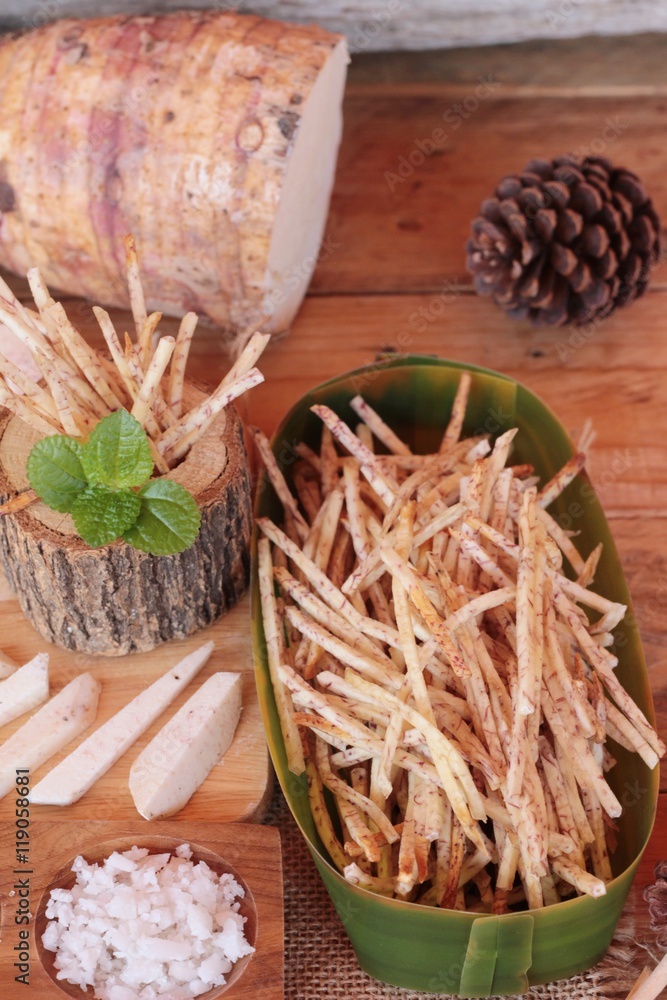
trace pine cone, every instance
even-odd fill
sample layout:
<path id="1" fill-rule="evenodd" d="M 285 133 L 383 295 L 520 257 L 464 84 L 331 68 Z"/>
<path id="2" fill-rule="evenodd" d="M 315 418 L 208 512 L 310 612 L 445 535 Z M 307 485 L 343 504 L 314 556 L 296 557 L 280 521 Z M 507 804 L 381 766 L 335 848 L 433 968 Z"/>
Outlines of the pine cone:
<path id="1" fill-rule="evenodd" d="M 472 236 L 467 245 L 467 266 L 473 275 L 477 292 L 492 298 L 512 316 L 542 324 L 562 325 L 569 322 L 582 325 L 604 316 L 641 295 L 648 283 L 650 269 L 659 252 L 659 219 L 637 176 L 626 169 L 614 167 L 605 157 L 560 157 L 552 161 L 532 160 L 521 174 L 502 178 L 493 196 L 482 203 L 479 217 L 472 222 Z"/>

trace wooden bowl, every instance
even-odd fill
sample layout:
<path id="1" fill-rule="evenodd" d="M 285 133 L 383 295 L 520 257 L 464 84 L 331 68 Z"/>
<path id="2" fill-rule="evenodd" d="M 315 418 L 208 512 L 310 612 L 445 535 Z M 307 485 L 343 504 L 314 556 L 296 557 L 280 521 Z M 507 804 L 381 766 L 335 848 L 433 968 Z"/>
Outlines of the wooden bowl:
<path id="1" fill-rule="evenodd" d="M 162 821 L 153 823 L 94 820 L 84 823 L 66 820 L 32 820 L 29 827 L 29 863 L 5 864 L 0 869 L 0 983 L 11 983 L 17 974 L 16 964 L 21 954 L 28 953 L 30 987 L 39 1000 L 63 1000 L 64 994 L 76 1000 L 92 997 L 91 991 L 84 992 L 81 988 L 57 979 L 53 953 L 43 948 L 42 939 L 47 923 L 45 912 L 51 889 L 72 887 L 76 878 L 71 869 L 74 858 L 80 854 L 89 862 L 100 862 L 115 850 L 124 851 L 135 845 L 148 848 L 151 853 L 173 853 L 180 844 L 189 844 L 195 861 L 203 860 L 217 873 L 229 872 L 242 887 L 246 896 L 238 901 L 240 914 L 246 918 L 245 935 L 256 951 L 234 963 L 226 984 L 200 995 L 205 1000 L 211 1000 L 225 993 L 225 1000 L 284 1000 L 283 968 L 284 958 L 282 871 L 279 831 L 262 825 L 208 822 Z M 0 822 L 1 843 L 14 843 L 16 828 L 14 823 Z M 22 898 L 17 880 L 23 876 L 29 898 Z M 17 923 L 19 911 L 27 918 Z"/>
<path id="2" fill-rule="evenodd" d="M 41 941 L 47 925 L 46 909 L 52 889 L 71 889 L 77 880 L 71 868 L 76 855 L 72 855 L 70 862 L 61 869 L 46 887 L 39 902 L 35 919 L 35 941 L 39 958 L 52 982 L 64 993 L 76 1000 L 80 1000 L 86 990 L 58 978 L 55 963 L 56 953 L 45 948 Z M 197 844 L 190 844 L 193 863 L 204 861 L 218 876 L 227 873 L 233 876 L 246 894 L 239 901 L 239 912 L 246 920 L 244 931 L 247 941 L 254 949 L 257 938 L 257 910 L 252 893 L 239 873 L 218 854 Z M 141 837 L 141 842 L 137 844 L 137 837 L 118 837 L 97 845 L 94 851 L 86 851 L 84 856 L 88 864 L 101 863 L 115 851 L 127 851 L 132 847 L 147 847 L 151 854 L 173 854 L 183 841 L 176 837 L 162 837 L 154 835 Z M 242 976 L 253 955 L 247 955 L 235 962 L 225 984 L 200 995 L 203 1000 L 211 1000 L 222 995 Z"/>
<path id="3" fill-rule="evenodd" d="M 77 855 L 73 854 L 68 864 L 61 868 L 44 890 L 38 904 L 35 920 L 35 939 L 38 956 L 48 976 L 59 989 L 74 1000 L 80 1000 L 86 992 L 80 987 L 57 978 L 55 963 L 56 953 L 43 948 L 42 940 L 47 924 L 46 910 L 52 890 L 58 888 L 71 889 L 77 880 L 72 870 L 72 864 Z M 257 911 L 253 895 L 243 878 L 232 865 L 213 851 L 201 845 L 190 843 L 193 863 L 204 861 L 218 876 L 229 872 L 244 890 L 245 896 L 239 900 L 239 912 L 246 920 L 243 934 L 254 949 L 257 939 Z M 148 849 L 151 854 L 173 853 L 184 841 L 174 836 L 147 835 L 118 837 L 99 844 L 91 851 L 85 851 L 84 858 L 89 863 L 101 863 L 114 852 L 124 852 L 135 846 Z M 223 994 L 240 979 L 252 959 L 252 954 L 237 960 L 227 978 L 227 983 L 200 995 L 201 1000 L 213 1000 Z"/>

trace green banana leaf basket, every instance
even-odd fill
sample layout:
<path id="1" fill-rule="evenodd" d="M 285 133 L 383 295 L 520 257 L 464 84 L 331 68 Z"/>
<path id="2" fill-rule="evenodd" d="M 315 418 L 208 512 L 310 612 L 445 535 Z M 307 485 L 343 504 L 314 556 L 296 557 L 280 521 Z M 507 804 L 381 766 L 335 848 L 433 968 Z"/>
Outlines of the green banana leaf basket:
<path id="1" fill-rule="evenodd" d="M 618 847 L 612 859 L 614 877 L 602 899 L 581 896 L 541 910 L 493 916 L 432 908 L 380 896 L 348 883 L 334 867 L 317 834 L 309 806 L 305 775 L 297 777 L 289 772 L 269 676 L 254 559 L 253 584 L 253 635 L 257 685 L 271 755 L 282 789 L 353 946 L 361 967 L 377 980 L 413 990 L 473 997 L 521 993 L 535 985 L 568 977 L 595 965 L 607 951 L 653 825 L 658 793 L 658 768 L 651 772 L 640 759 L 611 742 L 610 750 L 618 762 L 610 774 L 610 783 L 624 807 L 618 830 Z M 437 449 L 462 370 L 472 372 L 472 387 L 464 431 L 496 435 L 517 425 L 516 462 L 530 462 L 545 483 L 575 452 L 569 436 L 551 411 L 525 387 L 501 374 L 428 356 L 391 356 L 378 363 L 335 378 L 312 390 L 289 411 L 271 441 L 274 453 L 288 480 L 299 440 L 317 448 L 322 425 L 309 409 L 314 403 L 326 403 L 353 426 L 357 419 L 348 404 L 359 392 L 417 453 Z M 584 557 L 601 541 L 604 547 L 596 578 L 596 588 L 610 599 L 628 604 L 628 614 L 615 633 L 619 678 L 652 722 L 654 717 L 647 671 L 621 564 L 603 512 L 585 473 L 575 480 L 550 509 L 564 527 L 579 531 L 577 543 Z M 258 491 L 255 514 L 281 520 L 281 506 L 265 481 Z"/>

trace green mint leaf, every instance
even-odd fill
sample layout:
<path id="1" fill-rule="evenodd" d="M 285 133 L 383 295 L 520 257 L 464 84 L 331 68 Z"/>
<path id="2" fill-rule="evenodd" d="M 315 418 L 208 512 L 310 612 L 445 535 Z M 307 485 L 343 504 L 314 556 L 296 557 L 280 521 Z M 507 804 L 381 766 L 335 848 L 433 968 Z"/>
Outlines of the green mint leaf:
<path id="1" fill-rule="evenodd" d="M 93 483 L 99 483 L 114 489 L 142 486 L 153 472 L 153 459 L 149 443 L 141 424 L 126 410 L 120 409 L 103 418 L 95 427 L 83 447 L 82 462 L 89 481 Z"/>
<path id="2" fill-rule="evenodd" d="M 201 516 L 196 501 L 186 488 L 172 480 L 163 478 L 150 481 L 142 488 L 138 495 L 141 501 L 141 509 L 137 520 L 123 535 L 124 539 L 136 548 L 154 555 L 169 555 L 183 551 L 191 546 L 199 531 Z"/>
<path id="3" fill-rule="evenodd" d="M 103 485 L 97 484 L 90 487 L 79 495 L 72 509 L 73 520 L 80 536 L 90 547 L 98 547 L 109 543 L 120 537 L 136 520 L 141 508 L 141 502 L 138 495 L 129 489 L 114 491 Z"/>
<path id="4" fill-rule="evenodd" d="M 54 435 L 38 440 L 31 450 L 27 460 L 27 475 L 32 488 L 46 505 L 59 512 L 70 512 L 80 493 L 87 488 L 88 483 L 82 462 L 82 445 L 75 440 L 62 435 Z"/>

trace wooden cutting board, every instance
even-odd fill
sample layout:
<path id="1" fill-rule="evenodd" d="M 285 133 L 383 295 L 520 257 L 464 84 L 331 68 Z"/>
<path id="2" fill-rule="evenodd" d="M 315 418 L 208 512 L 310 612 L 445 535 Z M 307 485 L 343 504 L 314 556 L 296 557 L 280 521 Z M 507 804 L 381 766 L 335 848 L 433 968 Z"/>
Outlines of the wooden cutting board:
<path id="1" fill-rule="evenodd" d="M 28 993 L 45 1000 L 85 997 L 79 987 L 54 982 L 53 954 L 41 948 L 41 937 L 46 926 L 45 905 L 52 888 L 73 886 L 72 861 L 80 853 L 90 862 L 99 862 L 115 850 L 126 850 L 135 844 L 149 848 L 151 853 L 170 853 L 182 842 L 190 844 L 195 861 L 203 860 L 218 873 L 230 872 L 246 892 L 239 909 L 246 919 L 245 934 L 256 951 L 249 957 L 241 959 L 228 976 L 228 987 L 219 987 L 203 995 L 201 1000 L 213 1000 L 222 994 L 230 1000 L 282 1000 L 284 993 L 284 952 L 282 874 L 279 831 L 272 827 L 168 820 L 150 827 L 136 819 L 126 822 L 114 820 L 71 825 L 47 820 L 34 820 L 29 827 L 29 864 L 21 864 L 14 859 L 14 823 L 0 822 L 0 838 L 11 854 L 0 867 L 0 976 L 4 1000 L 19 1000 L 29 983 Z M 29 978 L 18 983 L 15 977 L 27 973 Z"/>
<path id="2" fill-rule="evenodd" d="M 162 821 L 145 822 L 137 812 L 128 788 L 128 773 L 133 760 L 155 734 L 208 676 L 219 670 L 240 671 L 244 674 L 242 715 L 232 745 L 187 805 L 175 818 L 182 821 L 249 822 L 262 820 L 271 791 L 270 766 L 254 679 L 250 632 L 250 605 L 248 596 L 235 608 L 208 628 L 184 640 L 165 643 L 150 652 L 113 658 L 95 657 L 61 649 L 46 642 L 27 621 L 4 579 L 0 576 L 0 648 L 21 665 L 39 652 L 48 651 L 50 658 L 51 694 L 55 693 L 78 674 L 89 670 L 101 683 L 102 689 L 96 721 L 83 735 L 31 775 L 33 785 L 92 731 L 186 655 L 208 640 L 215 641 L 215 651 L 198 676 L 120 760 L 74 805 L 66 807 L 32 805 L 32 820 L 136 820 L 153 829 Z M 0 800 L 0 821 L 14 819 L 14 799 L 11 794 Z M 27 715 L 0 728 L 0 743 L 26 721 Z M 4 848 L 0 847 L 0 861 L 4 864 Z"/>

